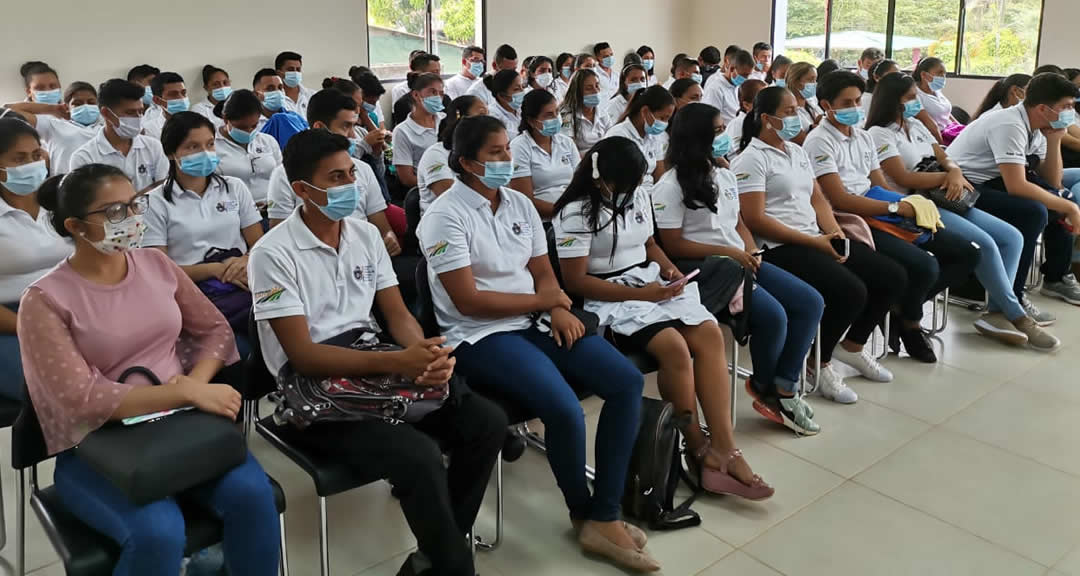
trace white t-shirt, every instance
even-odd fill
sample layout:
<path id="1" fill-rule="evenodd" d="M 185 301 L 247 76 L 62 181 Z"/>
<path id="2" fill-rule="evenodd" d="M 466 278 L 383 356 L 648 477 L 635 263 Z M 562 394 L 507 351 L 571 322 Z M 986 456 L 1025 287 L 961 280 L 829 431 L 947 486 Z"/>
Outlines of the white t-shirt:
<path id="1" fill-rule="evenodd" d="M 358 202 L 356 210 L 351 217 L 367 220 L 368 216 L 385 210 L 387 206 L 376 178 L 370 166 L 365 162 L 355 158 L 351 158 L 356 169 L 356 183 L 358 191 Z M 270 219 L 283 220 L 289 217 L 300 203 L 288 180 L 284 165 L 279 165 L 271 174 L 267 198 L 267 212 Z"/>
<path id="2" fill-rule="evenodd" d="M 609 207 L 602 208 L 600 218 L 600 230 L 593 232 L 588 225 L 585 200 L 577 200 L 568 205 L 552 219 L 559 258 L 571 258 L 588 257 L 587 273 L 598 275 L 624 270 L 643 263 L 647 260 L 646 243 L 653 233 L 654 227 L 651 198 L 647 191 L 640 187 L 635 190 L 633 200 L 628 204 L 622 217 L 615 218 L 618 229 L 618 241 L 613 255 L 612 248 L 614 243 L 613 228 L 610 224 L 613 213 Z"/>
<path id="3" fill-rule="evenodd" d="M 506 128 L 508 140 L 512 140 L 518 136 L 521 119 L 519 110 L 513 112 L 506 110 L 498 101 L 494 101 L 489 107 L 489 115 L 501 121 Z"/>
<path id="4" fill-rule="evenodd" d="M 873 139 L 866 131 L 856 127 L 851 127 L 852 136 L 846 136 L 829 121 L 825 120 L 808 135 L 803 145 L 806 154 L 811 160 L 815 178 L 830 174 L 839 174 L 847 192 L 856 195 L 863 195 L 871 188 L 870 173 L 880 168 L 880 164 Z"/>
<path id="5" fill-rule="evenodd" d="M 562 134 L 557 134 L 551 138 L 551 155 L 537 144 L 529 132 L 518 135 L 511 143 L 511 152 L 513 160 L 513 178 L 531 177 L 533 186 L 534 197 L 539 200 L 552 203 L 556 202 L 566 190 L 580 161 L 580 156 L 574 143 L 570 138 Z"/>
<path id="6" fill-rule="evenodd" d="M 973 184 L 980 184 L 1000 176 L 999 164 L 1012 164 L 1027 165 L 1027 155 L 1036 155 L 1044 159 L 1047 152 L 1047 140 L 1040 130 L 1032 132 L 1026 106 L 1019 105 L 1008 108 L 985 113 L 965 128 L 948 147 L 948 155 L 962 170 L 966 178 Z"/>
<path id="7" fill-rule="evenodd" d="M 492 319 L 466 316 L 457 309 L 439 278 L 439 274 L 470 266 L 477 290 L 519 294 L 535 294 L 535 281 L 527 266 L 530 259 L 547 255 L 547 241 L 541 220 L 531 201 L 521 193 L 505 187 L 499 191 L 501 201 L 497 212 L 492 213 L 491 202 L 461 181 L 456 182 L 431 204 L 420 223 L 417 235 L 427 260 L 429 278 L 437 319 L 448 345 L 456 347 L 463 342 L 472 344 L 491 334 L 526 329 L 532 324 L 528 315 Z"/>
<path id="8" fill-rule="evenodd" d="M 107 139 L 104 130 L 100 130 L 92 138 L 72 155 L 69 167 L 72 171 L 82 166 L 95 163 L 106 164 L 120 169 L 131 179 L 136 191 L 145 191 L 156 182 L 164 181 L 169 172 L 169 162 L 164 153 L 160 141 L 145 135 L 138 135 L 132 141 L 131 148 L 126 156 L 117 151 Z"/>
<path id="9" fill-rule="evenodd" d="M 32 218 L 29 213 L 12 207 L 0 198 L 0 250 L 4 255 L 0 260 L 0 304 L 13 304 L 19 301 L 24 290 L 74 252 L 73 240 L 60 237 L 50 223 L 51 214 L 43 208 L 39 208 L 37 219 Z"/>
<path id="10" fill-rule="evenodd" d="M 899 123 L 894 123 L 887 127 L 873 126 L 868 131 L 874 141 L 877 151 L 879 161 L 883 162 L 895 157 L 899 157 L 904 165 L 906 170 L 911 171 L 925 158 L 935 156 L 934 146 L 937 142 L 927 128 L 918 120 L 910 121 L 905 121 L 906 132 Z M 890 190 L 906 193 L 911 191 L 900 186 L 884 171 Z"/>
<path id="11" fill-rule="evenodd" d="M 951 124 L 952 105 L 948 98 L 940 90 L 933 93 L 927 93 L 916 87 L 916 94 L 923 107 L 940 130 L 943 130 Z"/>
<path id="12" fill-rule="evenodd" d="M 411 113 L 406 119 L 395 127 L 392 140 L 393 152 L 393 161 L 395 166 L 409 166 L 416 168 L 423 153 L 437 141 L 438 133 L 438 126 L 444 116 L 441 112 L 437 117 L 435 126 L 430 128 L 422 126 L 414 121 Z"/>
<path id="13" fill-rule="evenodd" d="M 208 100 L 205 100 L 192 106 L 191 111 L 199 114 L 207 118 L 213 123 L 216 129 L 224 125 L 224 120 L 214 115 L 213 111 L 216 105 Z"/>
<path id="14" fill-rule="evenodd" d="M 69 172 L 71 158 L 77 150 L 91 140 L 97 133 L 101 131 L 104 124 L 101 119 L 89 126 L 84 126 L 72 121 L 47 115 L 37 115 L 36 130 L 45 144 L 45 148 L 49 154 L 51 173 L 60 174 Z"/>
<path id="15" fill-rule="evenodd" d="M 266 234 L 252 249 L 248 264 L 248 273 L 262 352 L 269 371 L 276 375 L 288 359 L 269 322 L 273 319 L 294 316 L 305 316 L 312 342 L 322 342 L 353 329 L 364 329 L 374 332 L 381 332 L 372 312 L 376 292 L 398 284 L 391 260 L 377 228 L 370 223 L 349 218 L 342 220 L 340 240 L 337 250 L 328 246 L 316 237 L 302 220 L 299 208 L 281 224 Z"/>
<path id="16" fill-rule="evenodd" d="M 617 93 L 613 98 L 602 103 L 600 109 L 608 125 L 614 125 L 618 123 L 620 118 L 625 111 L 628 103 L 627 98 L 622 95 Z"/>
<path id="17" fill-rule="evenodd" d="M 164 196 L 164 184 L 149 193 L 149 208 L 146 214 L 147 229 L 142 243 L 142 247 L 165 247 L 170 258 L 179 265 L 184 266 L 197 264 L 203 262 L 208 251 L 214 248 L 226 250 L 237 248 L 242 253 L 247 253 L 247 245 L 241 230 L 261 222 L 261 216 L 245 184 L 239 179 L 227 176 L 220 178 L 211 177 L 203 196 L 184 189 L 174 181 L 172 188 L 172 202 L 167 201 Z"/>
<path id="18" fill-rule="evenodd" d="M 765 192 L 765 214 L 794 230 L 810 235 L 820 235 L 815 211 L 811 203 L 815 177 L 806 152 L 801 147 L 790 142 L 785 142 L 785 151 L 775 148 L 755 137 L 747 147 L 732 164 L 740 194 Z M 780 246 L 781 242 L 755 235 L 755 242 L 760 246 Z"/>
<path id="19" fill-rule="evenodd" d="M 727 169 L 715 167 L 712 172 L 712 179 L 718 193 L 715 214 L 703 205 L 693 210 L 686 207 L 683 190 L 677 178 L 677 170 L 669 170 L 664 174 L 651 191 L 656 224 L 659 229 L 682 229 L 682 237 L 688 241 L 715 246 L 731 246 L 745 250 L 745 244 L 737 229 L 740 210 L 738 187 L 734 173 Z"/>
<path id="20" fill-rule="evenodd" d="M 591 121 L 583 115 L 577 114 L 577 120 L 579 133 L 575 135 L 573 122 L 564 119 L 562 133 L 573 139 L 579 153 L 583 155 L 587 151 L 600 140 L 601 140 L 611 127 L 606 118 L 600 112 L 598 107 L 595 113 L 595 122 Z"/>
<path id="21" fill-rule="evenodd" d="M 220 160 L 218 172 L 224 175 L 238 178 L 246 184 L 256 203 L 266 202 L 270 178 L 275 168 L 282 164 L 282 154 L 277 140 L 269 134 L 258 132 L 247 146 L 238 144 L 218 133 L 215 142 L 215 148 Z"/>
<path id="22" fill-rule="evenodd" d="M 420 197 L 420 205 L 422 215 L 437 197 L 429 186 L 441 181 L 451 181 L 456 179 L 456 174 L 449 168 L 449 152 L 441 142 L 437 142 L 424 152 L 417 169 L 417 179 Z"/>
<path id="23" fill-rule="evenodd" d="M 738 88 L 722 74 L 718 72 L 709 78 L 705 85 L 702 102 L 712 105 L 720 110 L 722 119 L 726 123 L 736 116 L 740 109 L 738 94 Z"/>
<path id="24" fill-rule="evenodd" d="M 469 78 L 459 73 L 444 82 L 444 93 L 452 99 L 455 99 L 465 94 L 477 79 Z"/>
<path id="25" fill-rule="evenodd" d="M 654 136 L 647 134 L 640 136 L 629 118 L 622 122 L 610 128 L 603 138 L 618 136 L 625 137 L 633 141 L 643 153 L 647 162 L 647 168 L 643 179 L 642 186 L 647 188 L 653 186 L 653 175 L 658 161 L 664 157 L 666 140 L 659 136 Z"/>

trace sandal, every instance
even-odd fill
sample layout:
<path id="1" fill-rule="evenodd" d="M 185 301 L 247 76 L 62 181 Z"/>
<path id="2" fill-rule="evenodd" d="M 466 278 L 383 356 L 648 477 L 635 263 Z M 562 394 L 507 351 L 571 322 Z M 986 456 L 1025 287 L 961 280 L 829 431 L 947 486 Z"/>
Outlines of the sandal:
<path id="1" fill-rule="evenodd" d="M 744 484 L 728 472 L 728 467 L 731 461 L 743 455 L 738 448 L 730 450 L 720 469 L 715 469 L 704 465 L 704 459 L 710 447 L 707 443 L 694 454 L 697 461 L 701 487 L 706 491 L 718 495 L 732 495 L 753 501 L 758 501 L 770 498 L 775 492 L 774 488 L 767 484 L 760 476 L 755 474 L 750 485 Z"/>

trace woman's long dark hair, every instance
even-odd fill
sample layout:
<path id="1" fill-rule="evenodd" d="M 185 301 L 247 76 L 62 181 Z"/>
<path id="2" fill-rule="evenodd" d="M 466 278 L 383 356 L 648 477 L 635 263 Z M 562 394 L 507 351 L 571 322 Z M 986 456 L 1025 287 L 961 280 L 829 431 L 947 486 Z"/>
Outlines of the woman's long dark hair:
<path id="1" fill-rule="evenodd" d="M 647 107 L 654 113 L 669 106 L 674 106 L 675 102 L 674 99 L 668 90 L 658 85 L 654 85 L 643 90 L 636 92 L 632 97 L 625 111 L 619 118 L 619 122 L 628 118 L 632 118 L 640 112 L 642 108 Z"/>
<path id="2" fill-rule="evenodd" d="M 714 121 L 721 111 L 711 105 L 700 103 L 691 103 L 680 109 L 672 120 L 670 143 L 665 159 L 665 164 L 669 170 L 676 170 L 677 180 L 682 190 L 685 206 L 692 210 L 704 207 L 713 213 L 717 213 L 717 204 L 719 193 L 712 176 L 715 165 L 712 155 L 712 143 L 715 137 Z"/>
<path id="3" fill-rule="evenodd" d="M 442 120 L 439 126 L 438 139 L 446 150 L 451 150 L 453 145 L 453 135 L 456 127 L 460 120 L 468 116 L 467 112 L 480 98 L 470 95 L 463 95 L 451 101 L 445 110 L 445 116 Z"/>
<path id="4" fill-rule="evenodd" d="M 912 74 L 913 78 L 915 79 L 916 83 L 921 85 L 922 81 L 922 73 L 929 73 L 934 68 L 938 66 L 945 66 L 941 59 L 934 57 L 929 57 L 921 60 L 916 67 Z"/>
<path id="5" fill-rule="evenodd" d="M 485 75 L 482 80 L 485 86 L 491 93 L 494 99 L 499 95 L 507 93 L 513 85 L 514 79 L 520 76 L 515 70 L 501 70 L 494 75 Z"/>
<path id="6" fill-rule="evenodd" d="M 587 152 L 576 170 L 570 183 L 564 193 L 556 202 L 553 210 L 557 217 L 563 217 L 562 213 L 569 204 L 578 200 L 584 201 L 581 208 L 589 232 L 595 234 L 615 222 L 616 217 L 623 218 L 634 197 L 634 193 L 640 184 L 648 166 L 644 156 L 636 144 L 627 138 L 618 136 L 602 139 Z M 613 262 L 618 243 L 618 226 L 612 226 L 612 250 L 608 262 Z M 600 217 L 605 207 L 612 211 L 612 217 L 605 223 Z M 609 202 L 604 200 L 602 181 L 613 196 Z M 593 179 L 594 165 L 599 176 L 599 180 Z M 652 210 L 651 205 L 639 209 Z"/>
<path id="7" fill-rule="evenodd" d="M 619 88 L 615 95 L 620 95 L 629 100 L 630 96 L 628 92 L 627 79 L 630 73 L 636 70 L 639 70 L 646 74 L 646 81 L 648 78 L 648 71 L 640 64 L 633 63 L 624 66 L 620 73 Z M 613 100 L 616 96 L 611 96 Z"/>
<path id="8" fill-rule="evenodd" d="M 981 103 L 973 119 L 977 118 L 990 110 L 996 105 L 1006 106 L 1009 90 L 1013 87 L 1026 87 L 1031 80 L 1033 76 L 1021 73 L 1019 74 L 1013 74 L 1005 78 L 996 81 Z"/>
<path id="9" fill-rule="evenodd" d="M 563 124 L 570 122 L 575 140 L 580 135 L 580 124 L 578 120 L 578 115 L 584 108 L 584 84 L 590 78 L 599 78 L 596 73 L 588 69 L 578 69 L 573 75 L 570 81 L 568 89 L 560 108 L 560 113 L 563 117 Z"/>
<path id="10" fill-rule="evenodd" d="M 237 89 L 232 92 L 228 98 L 215 104 L 213 112 L 216 116 L 225 120 L 233 121 L 252 116 L 261 114 L 262 104 L 253 91 L 246 89 Z"/>
<path id="11" fill-rule="evenodd" d="M 191 131 L 201 128 L 207 128 L 216 138 L 216 131 L 214 125 L 206 118 L 200 114 L 193 112 L 181 112 L 171 116 L 166 122 L 161 132 L 161 144 L 167 157 L 173 156 Z M 164 198 L 169 202 L 173 202 L 172 189 L 176 179 L 178 168 L 177 162 L 169 157 L 170 164 L 167 178 L 162 189 Z M 218 182 L 225 187 L 226 193 L 230 193 L 227 182 L 222 176 L 216 173 L 212 173 L 209 178 Z"/>
<path id="12" fill-rule="evenodd" d="M 890 69 L 898 69 L 898 65 L 894 60 L 884 59 L 873 64 L 868 72 L 868 77 L 866 83 L 866 93 L 875 93 L 876 86 L 882 77 L 882 73 Z"/>
<path id="13" fill-rule="evenodd" d="M 775 116 L 783 100 L 784 95 L 788 90 L 782 87 L 773 86 L 760 90 L 755 98 L 752 111 L 744 118 L 743 131 L 739 146 L 740 151 L 744 150 L 754 138 L 759 136 L 763 127 L 762 114 Z"/>
<path id="14" fill-rule="evenodd" d="M 448 160 L 449 167 L 459 176 L 472 175 L 461 166 L 461 159 L 467 159 L 476 161 L 478 152 L 483 148 L 491 134 L 501 131 L 505 131 L 505 127 L 501 121 L 494 117 L 485 115 L 462 118 L 458 123 L 453 134 L 453 145 Z"/>
<path id="15" fill-rule="evenodd" d="M 78 168 L 65 175 L 54 175 L 44 182 L 37 192 L 37 198 L 40 206 L 49 212 L 51 225 L 60 237 L 72 237 L 63 224 L 70 217 L 81 221 L 86 218 L 89 207 L 94 203 L 98 190 L 105 181 L 113 178 L 129 180 L 123 171 L 115 167 L 102 164 L 90 164 Z"/>
<path id="16" fill-rule="evenodd" d="M 549 104 L 555 102 L 555 96 L 546 90 L 537 90 L 534 89 L 524 96 L 521 112 L 521 119 L 518 129 L 519 133 L 528 133 L 535 139 L 538 133 L 538 131 L 530 121 L 537 120 L 543 108 Z"/>
<path id="17" fill-rule="evenodd" d="M 878 81 L 869 113 L 864 127 L 868 129 L 872 126 L 888 127 L 902 118 L 904 106 L 901 102 L 902 97 L 915 85 L 915 80 L 910 76 L 903 74 L 889 74 Z"/>

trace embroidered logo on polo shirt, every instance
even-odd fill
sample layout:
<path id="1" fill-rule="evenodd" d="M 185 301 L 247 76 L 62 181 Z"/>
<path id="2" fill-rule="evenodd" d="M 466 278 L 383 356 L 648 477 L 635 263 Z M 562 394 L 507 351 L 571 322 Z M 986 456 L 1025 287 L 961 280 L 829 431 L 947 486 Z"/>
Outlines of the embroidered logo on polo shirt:
<path id="1" fill-rule="evenodd" d="M 735 200 L 737 195 L 735 188 L 725 188 L 723 191 L 725 197 L 729 200 Z"/>
<path id="2" fill-rule="evenodd" d="M 736 180 L 739 182 L 747 181 L 749 179 L 750 175 L 749 173 L 741 173 L 736 175 Z"/>
<path id="3" fill-rule="evenodd" d="M 826 154 L 822 154 L 824 155 L 819 155 L 815 157 L 815 162 L 819 164 L 825 163 L 825 162 L 829 160 L 829 156 Z"/>
<path id="4" fill-rule="evenodd" d="M 431 166 L 428 170 L 428 174 L 433 174 L 438 172 L 444 169 L 446 165 L 442 163 L 438 163 Z"/>
<path id="5" fill-rule="evenodd" d="M 661 212 L 665 210 L 666 208 L 666 204 L 662 203 L 654 203 L 653 207 L 655 212 Z"/>
<path id="6" fill-rule="evenodd" d="M 257 154 L 261 154 L 265 151 L 261 148 L 256 147 L 255 152 Z"/>
<path id="7" fill-rule="evenodd" d="M 511 227 L 511 231 L 517 236 L 523 236 L 521 235 L 531 236 L 531 224 L 527 222 L 514 222 Z"/>
<path id="8" fill-rule="evenodd" d="M 887 143 L 877 149 L 877 152 L 879 155 L 885 152 L 889 149 L 890 145 Z"/>
<path id="9" fill-rule="evenodd" d="M 142 164 L 140 164 L 137 169 L 138 174 L 143 175 L 147 174 L 147 169 L 146 165 Z"/>
<path id="10" fill-rule="evenodd" d="M 284 293 L 285 289 L 281 287 L 273 287 L 271 289 L 259 292 L 255 294 L 255 298 L 256 304 L 263 304 L 272 303 L 278 301 Z"/>
<path id="11" fill-rule="evenodd" d="M 358 282 L 366 282 L 370 284 L 375 281 L 375 270 L 374 266 L 370 264 L 360 266 L 359 265 L 354 268 L 353 275 Z"/>
<path id="12" fill-rule="evenodd" d="M 572 160 L 570 154 L 565 154 L 561 159 L 561 163 L 564 165 L 571 165 Z"/>
<path id="13" fill-rule="evenodd" d="M 233 200 L 231 201 L 222 201 L 217 203 L 216 208 L 217 212 L 221 213 L 230 212 L 234 212 L 238 210 L 239 205 L 238 201 Z"/>
<path id="14" fill-rule="evenodd" d="M 447 241 L 441 241 L 432 246 L 428 251 L 428 257 L 430 258 L 439 256 L 444 254 L 447 250 L 449 245 Z"/>
<path id="15" fill-rule="evenodd" d="M 634 216 L 635 220 L 638 224 L 641 224 L 645 222 L 645 218 L 642 212 L 640 211 L 636 211 Z"/>
<path id="16" fill-rule="evenodd" d="M 558 240 L 557 247 L 562 248 L 568 248 L 573 246 L 576 242 L 576 238 L 572 237 L 568 237 L 563 239 Z"/>

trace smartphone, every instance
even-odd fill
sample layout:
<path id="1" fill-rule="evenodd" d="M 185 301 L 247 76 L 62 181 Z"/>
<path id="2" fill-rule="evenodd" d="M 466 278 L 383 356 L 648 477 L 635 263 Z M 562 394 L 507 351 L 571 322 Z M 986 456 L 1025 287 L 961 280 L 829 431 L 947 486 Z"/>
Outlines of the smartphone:
<path id="1" fill-rule="evenodd" d="M 841 239 L 835 238 L 831 240 L 832 245 L 834 249 L 841 257 L 846 258 L 849 256 L 850 250 L 850 239 L 845 237 Z"/>
<path id="2" fill-rule="evenodd" d="M 683 286 L 695 277 L 700 273 L 700 269 L 695 269 L 689 273 L 685 275 L 681 278 L 665 285 L 668 287 L 674 287 Z"/>
<path id="3" fill-rule="evenodd" d="M 124 426 L 130 426 L 158 420 L 179 412 L 193 409 L 193 406 L 188 406 L 175 409 L 156 412 L 138 416 L 126 418 L 121 421 Z"/>

